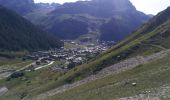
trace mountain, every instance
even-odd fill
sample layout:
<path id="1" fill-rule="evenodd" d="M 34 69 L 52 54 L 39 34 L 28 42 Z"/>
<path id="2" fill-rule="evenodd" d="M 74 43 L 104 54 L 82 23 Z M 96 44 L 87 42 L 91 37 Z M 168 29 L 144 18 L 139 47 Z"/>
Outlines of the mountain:
<path id="1" fill-rule="evenodd" d="M 150 17 L 141 12 L 137 11 L 136 9 L 129 0 L 99 0 L 83 1 L 79 1 L 72 3 L 66 3 L 62 5 L 56 4 L 40 3 L 36 3 L 35 4 L 33 0 L 15 0 L 11 1 L 7 0 L 0 0 L 0 4 L 10 9 L 15 11 L 29 20 L 33 23 L 46 31 L 47 31 L 62 39 L 70 39 L 83 41 L 87 38 L 92 38 L 89 40 L 97 41 L 95 40 L 115 41 L 117 42 L 123 39 L 130 34 L 133 30 L 137 28 L 148 20 Z"/>
<path id="2" fill-rule="evenodd" d="M 45 16 L 52 11 L 56 9 L 55 8 L 59 7 L 60 5 L 61 4 L 53 3 L 52 4 L 46 3 L 34 3 L 34 7 L 35 7 L 33 11 L 28 13 L 26 13 L 23 15 L 22 16 L 29 20 L 33 23 L 38 23 L 36 22 L 40 20 L 38 19 L 41 19 L 43 17 L 44 19 L 44 15 Z"/>
<path id="3" fill-rule="evenodd" d="M 53 12 L 53 13 L 62 14 L 88 14 L 93 16 L 102 17 L 110 17 L 117 14 L 120 15 L 117 13 L 125 13 L 125 11 L 129 12 L 130 11 L 136 11 L 135 7 L 133 6 L 129 0 L 118 0 L 120 1 L 114 0 L 94 0 L 90 1 L 80 1 L 73 3 L 66 3 L 54 11 Z"/>
<path id="4" fill-rule="evenodd" d="M 47 3 L 34 3 L 35 6 L 36 4 L 36 8 L 39 9 L 51 9 L 49 8 L 54 9 L 56 8 L 61 5 L 57 3 L 51 3 L 53 4 Z"/>
<path id="5" fill-rule="evenodd" d="M 34 1 L 32 0 L 0 0 L 0 4 L 7 8 L 8 8 L 12 10 L 13 10 L 19 14 L 23 15 L 27 13 L 29 13 L 33 11 L 35 6 L 34 5 Z"/>
<path id="6" fill-rule="evenodd" d="M 0 0 L 0 5 L 4 6 L 5 7 L 14 11 L 23 16 L 27 15 L 27 14 L 42 10 L 45 11 L 50 9 L 54 9 L 60 5 L 61 4 L 53 3 L 52 4 L 46 3 L 34 3 L 34 0 L 11 0 L 13 1 L 9 0 Z"/>
<path id="7" fill-rule="evenodd" d="M 76 39 L 81 37 L 82 39 L 85 38 L 91 38 L 94 40 L 98 39 L 103 40 L 110 40 L 119 41 L 130 34 L 131 32 L 149 19 L 149 16 L 148 16 L 141 12 L 137 11 L 135 7 L 133 6 L 129 0 L 94 0 L 90 1 L 80 1 L 73 3 L 66 3 L 57 7 L 56 9 L 45 16 L 43 17 L 36 18 L 36 20 L 30 16 L 26 17 L 33 22 L 35 24 L 40 26 L 47 31 L 50 32 L 63 39 Z"/>
<path id="8" fill-rule="evenodd" d="M 57 39 L 53 37 L 41 30 L 36 27 L 27 20 L 23 18 L 17 14 L 1 6 L 0 7 L 0 31 L 0 50 L 3 51 L 15 51 L 26 50 L 30 51 L 44 49 L 48 49 L 53 48 L 60 47 L 60 43 L 61 44 Z"/>

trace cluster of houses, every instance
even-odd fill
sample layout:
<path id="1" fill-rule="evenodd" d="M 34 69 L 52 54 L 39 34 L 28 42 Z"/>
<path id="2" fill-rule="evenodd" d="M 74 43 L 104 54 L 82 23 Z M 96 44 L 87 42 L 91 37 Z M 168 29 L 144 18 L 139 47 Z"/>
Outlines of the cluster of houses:
<path id="1" fill-rule="evenodd" d="M 101 53 L 102 52 L 106 51 L 107 49 L 111 47 L 110 43 L 109 46 L 106 42 L 102 42 L 98 45 L 92 45 L 82 48 L 71 48 L 67 49 L 63 47 L 59 49 L 56 49 L 48 51 L 40 51 L 34 52 L 28 55 L 26 55 L 24 59 L 29 59 L 34 60 L 37 62 L 34 65 L 34 69 L 36 65 L 47 64 L 52 61 L 61 61 L 64 63 L 61 65 L 54 65 L 58 68 L 55 69 L 60 68 L 67 69 L 71 69 L 78 65 L 80 65 L 87 62 L 89 59 Z M 74 42 L 69 41 L 72 43 Z"/>

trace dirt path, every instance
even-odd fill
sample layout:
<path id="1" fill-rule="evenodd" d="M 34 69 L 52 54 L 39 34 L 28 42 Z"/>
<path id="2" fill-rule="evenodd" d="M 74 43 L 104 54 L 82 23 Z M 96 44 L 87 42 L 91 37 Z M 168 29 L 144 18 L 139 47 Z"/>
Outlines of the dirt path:
<path id="1" fill-rule="evenodd" d="M 162 58 L 166 56 L 170 53 L 170 50 L 164 50 L 166 51 L 162 51 L 146 57 L 139 56 L 132 58 L 126 60 L 119 63 L 113 65 L 109 67 L 105 68 L 95 75 L 92 75 L 84 79 L 79 81 L 72 84 L 67 84 L 52 90 L 48 91 L 45 93 L 41 94 L 34 98 L 32 99 L 35 100 L 42 100 L 46 99 L 50 96 L 57 95 L 55 94 L 61 93 L 68 90 L 76 87 L 87 83 L 94 80 L 106 77 L 110 75 L 111 75 L 122 72 L 123 71 L 131 69 L 137 67 L 139 65 L 148 63 Z"/>
<path id="2" fill-rule="evenodd" d="M 51 61 L 49 64 L 42 66 L 35 68 L 35 70 L 38 70 L 42 68 L 47 67 L 53 64 L 54 62 L 55 61 Z"/>

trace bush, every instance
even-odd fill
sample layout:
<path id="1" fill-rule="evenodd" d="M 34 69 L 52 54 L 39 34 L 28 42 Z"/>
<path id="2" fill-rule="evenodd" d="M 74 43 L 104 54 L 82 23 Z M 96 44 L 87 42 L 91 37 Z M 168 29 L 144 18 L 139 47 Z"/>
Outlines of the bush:
<path id="1" fill-rule="evenodd" d="M 13 72 L 15 73 L 11 74 L 10 78 L 18 78 L 24 76 L 24 73 L 22 72 Z"/>

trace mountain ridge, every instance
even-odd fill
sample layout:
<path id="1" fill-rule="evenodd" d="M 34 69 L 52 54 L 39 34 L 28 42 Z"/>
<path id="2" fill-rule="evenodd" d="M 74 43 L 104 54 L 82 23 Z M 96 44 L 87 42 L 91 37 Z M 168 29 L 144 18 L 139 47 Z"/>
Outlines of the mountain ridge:
<path id="1" fill-rule="evenodd" d="M 141 12 L 137 11 L 135 7 L 132 5 L 130 1 L 124 0 L 119 1 L 111 0 L 106 1 L 102 0 L 94 0 L 90 1 L 80 1 L 73 3 L 66 3 L 56 8 L 56 9 L 49 13 L 44 17 L 37 19 L 39 20 L 34 21 L 35 24 L 41 26 L 46 30 L 63 39 L 62 34 L 65 38 L 64 39 L 73 39 L 73 40 L 77 38 L 79 39 L 80 37 L 84 38 L 88 37 L 89 33 L 91 35 L 93 35 L 98 38 L 94 38 L 91 40 L 97 40 L 114 41 L 118 42 L 130 34 L 131 32 L 149 19 L 149 16 L 148 16 Z M 85 29 L 80 28 L 80 30 L 86 30 L 88 29 L 88 32 L 83 32 L 79 31 L 79 27 L 78 25 L 74 28 L 69 28 L 65 22 L 70 23 L 71 23 L 71 21 L 87 24 L 84 27 Z M 80 35 L 78 35 L 74 38 L 70 38 L 67 34 L 74 35 L 74 33 Z M 65 24 L 61 27 L 60 24 Z M 63 30 L 58 30 L 60 29 L 65 29 Z M 27 19 L 31 19 L 31 17 Z M 95 22 L 93 21 L 98 20 Z M 96 35 L 92 34 L 95 33 Z M 83 20 L 81 19 L 84 18 Z"/>
<path id="2" fill-rule="evenodd" d="M 113 41 L 118 42 L 126 37 L 133 31 L 148 20 L 150 17 L 147 15 L 143 13 L 136 10 L 136 9 L 129 0 L 99 0 L 83 1 L 79 1 L 71 3 L 65 3 L 62 5 L 54 4 L 36 3 L 32 0 L 13 1 L 8 4 L 9 1 L 5 1 L 1 0 L 0 3 L 1 4 L 17 12 L 24 17 L 29 20 L 37 26 L 52 34 L 60 39 L 77 40 L 81 42 L 87 39 L 88 38 L 90 38 L 88 42 L 94 42 L 92 43 L 98 42 L 95 40 Z M 68 23 L 71 23 L 75 26 L 73 27 Z M 19 6 L 16 6 L 16 5 L 18 1 Z M 30 2 L 27 5 L 26 4 L 25 6 L 26 2 Z M 25 11 L 25 13 L 21 12 Z"/>

